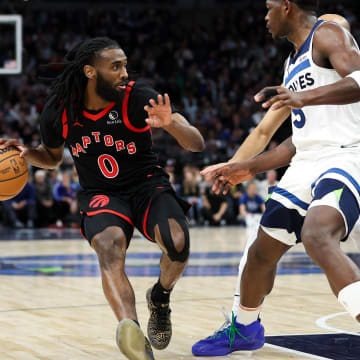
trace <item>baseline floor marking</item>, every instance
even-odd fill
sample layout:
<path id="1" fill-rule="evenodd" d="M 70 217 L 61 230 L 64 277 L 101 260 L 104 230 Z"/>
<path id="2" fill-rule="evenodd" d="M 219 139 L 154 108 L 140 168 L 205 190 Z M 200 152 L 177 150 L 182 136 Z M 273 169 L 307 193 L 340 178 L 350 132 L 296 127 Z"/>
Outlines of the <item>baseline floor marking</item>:
<path id="1" fill-rule="evenodd" d="M 327 360 L 332 360 L 329 358 L 321 357 L 316 355 L 308 354 L 310 353 L 305 353 L 300 351 L 294 350 L 287 348 L 271 344 L 266 343 L 265 342 L 264 347 L 267 347 L 275 349 L 280 351 L 294 354 L 299 355 L 306 357 L 310 359 Z M 303 335 L 302 333 L 301 335 Z"/>
<path id="2" fill-rule="evenodd" d="M 346 330 L 340 329 L 327 325 L 327 320 L 340 316 L 347 314 L 349 314 L 346 312 L 338 312 L 340 313 L 336 313 L 325 316 L 320 318 L 315 321 L 316 325 L 326 330 L 332 331 L 336 333 L 343 333 L 351 335 L 360 336 L 360 333 L 352 332 Z"/>

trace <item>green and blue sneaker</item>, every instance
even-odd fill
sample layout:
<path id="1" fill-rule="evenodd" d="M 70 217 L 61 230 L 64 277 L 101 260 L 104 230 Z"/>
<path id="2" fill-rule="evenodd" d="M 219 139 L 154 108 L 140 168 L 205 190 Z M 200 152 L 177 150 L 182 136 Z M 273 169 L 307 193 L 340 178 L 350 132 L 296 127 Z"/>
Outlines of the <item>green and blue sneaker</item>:
<path id="1" fill-rule="evenodd" d="M 232 316 L 231 322 L 226 328 L 222 327 L 211 336 L 198 342 L 193 345 L 192 350 L 193 355 L 198 356 L 223 356 L 238 351 L 249 351 L 261 348 L 265 344 L 264 329 L 260 322 L 260 319 L 246 326 L 238 323 L 233 313 Z"/>

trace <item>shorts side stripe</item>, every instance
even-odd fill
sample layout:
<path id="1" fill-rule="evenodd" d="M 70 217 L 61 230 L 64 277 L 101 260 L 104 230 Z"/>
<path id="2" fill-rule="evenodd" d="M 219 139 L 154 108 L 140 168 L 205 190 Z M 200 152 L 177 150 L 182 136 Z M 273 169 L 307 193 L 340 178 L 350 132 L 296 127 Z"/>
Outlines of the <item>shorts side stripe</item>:
<path id="1" fill-rule="evenodd" d="M 353 185 L 360 195 L 360 186 L 357 182 L 350 174 L 343 170 L 338 168 L 332 168 L 328 170 L 320 175 L 313 183 L 311 187 L 314 188 L 319 180 L 320 178 L 329 173 L 334 173 L 339 174 L 343 176 Z"/>
<path id="2" fill-rule="evenodd" d="M 260 223 L 263 228 L 275 229 L 279 229 L 286 230 L 288 234 L 294 233 L 294 238 L 296 237 L 296 240 L 294 239 L 293 244 L 301 241 L 301 230 L 305 217 L 300 214 L 296 209 L 290 209 L 285 206 L 281 203 L 271 198 L 270 198 L 266 205 L 266 209 L 261 219 Z M 277 232 L 279 236 L 273 231 L 274 233 L 273 237 L 278 240 L 289 244 L 290 235 L 280 236 L 283 231 Z"/>
<path id="3" fill-rule="evenodd" d="M 298 206 L 304 210 L 307 210 L 309 206 L 310 205 L 303 201 L 298 198 L 293 194 L 292 194 L 286 190 L 278 187 L 277 186 L 274 190 L 274 193 L 276 193 L 288 199 L 294 204 Z"/>
<path id="4" fill-rule="evenodd" d="M 101 210 L 93 211 L 84 213 L 88 216 L 92 216 L 97 215 L 103 213 L 110 213 L 118 216 L 122 218 L 127 221 L 130 225 L 134 226 L 134 225 L 131 219 L 125 215 L 122 214 L 113 210 L 107 209 L 103 209 Z"/>
<path id="5" fill-rule="evenodd" d="M 144 234 L 149 240 L 154 241 L 151 237 L 147 232 L 147 229 L 146 229 L 148 217 L 149 212 L 152 200 L 153 199 L 151 199 L 147 208 L 145 214 L 143 221 L 143 232 Z"/>

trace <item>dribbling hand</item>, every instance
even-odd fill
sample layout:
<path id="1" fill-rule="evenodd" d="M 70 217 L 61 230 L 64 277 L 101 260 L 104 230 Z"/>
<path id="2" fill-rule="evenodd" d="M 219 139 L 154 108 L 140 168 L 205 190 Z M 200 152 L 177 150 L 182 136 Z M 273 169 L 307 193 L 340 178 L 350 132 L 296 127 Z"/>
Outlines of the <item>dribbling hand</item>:
<path id="1" fill-rule="evenodd" d="M 28 150 L 28 148 L 22 143 L 16 139 L 14 139 L 0 138 L 0 150 L 7 148 L 12 146 L 17 148 L 20 152 L 20 157 L 24 157 L 26 154 Z"/>

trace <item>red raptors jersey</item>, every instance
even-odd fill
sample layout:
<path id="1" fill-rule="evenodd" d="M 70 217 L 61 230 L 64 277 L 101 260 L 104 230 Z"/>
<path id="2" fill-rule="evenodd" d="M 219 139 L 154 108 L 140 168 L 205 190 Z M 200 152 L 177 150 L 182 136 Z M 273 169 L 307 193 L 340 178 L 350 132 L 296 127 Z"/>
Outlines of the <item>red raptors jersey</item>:
<path id="1" fill-rule="evenodd" d="M 62 115 L 62 124 L 54 128 L 55 115 L 50 106 L 46 106 L 40 118 L 40 126 L 43 143 L 52 149 L 60 146 L 65 142 L 70 151 L 79 175 L 80 183 L 83 189 L 92 190 L 125 191 L 130 187 L 146 179 L 148 175 L 152 173 L 157 164 L 157 159 L 152 150 L 151 128 L 144 122 L 148 114 L 143 110 L 151 98 L 156 99 L 159 93 L 146 86 L 130 82 L 127 87 L 122 101 L 111 103 L 107 108 L 95 113 L 84 110 L 82 119 L 70 125 L 67 119 L 66 109 Z"/>

